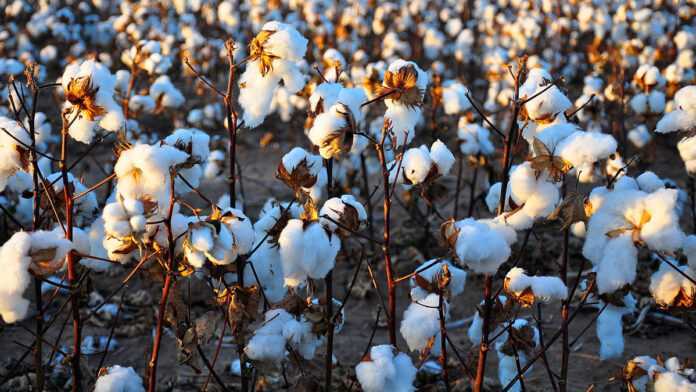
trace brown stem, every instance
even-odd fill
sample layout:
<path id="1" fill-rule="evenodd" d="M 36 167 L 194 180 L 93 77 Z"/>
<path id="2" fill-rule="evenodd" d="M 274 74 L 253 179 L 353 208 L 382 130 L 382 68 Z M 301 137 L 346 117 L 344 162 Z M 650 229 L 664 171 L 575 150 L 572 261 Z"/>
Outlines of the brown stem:
<path id="1" fill-rule="evenodd" d="M 491 297 L 492 281 L 491 275 L 486 274 L 484 278 L 484 286 L 483 290 L 484 298 L 484 310 L 482 330 L 482 340 L 479 346 L 479 354 L 476 373 L 473 388 L 473 392 L 481 392 L 482 390 L 485 373 L 486 361 L 487 354 L 489 350 L 490 319 L 493 301 Z"/>
<path id="2" fill-rule="evenodd" d="M 394 277 L 390 252 L 390 241 L 391 237 L 390 226 L 391 202 L 391 194 L 389 190 L 389 172 L 387 165 L 384 149 L 384 142 L 388 132 L 384 129 L 381 143 L 376 145 L 377 154 L 382 168 L 382 173 L 384 190 L 383 205 L 383 215 L 384 223 L 382 249 L 383 253 L 386 272 L 387 284 L 388 308 L 387 316 L 389 337 L 390 344 L 397 348 L 396 333 L 396 301 Z"/>
<path id="3" fill-rule="evenodd" d="M 439 296 L 439 302 L 438 307 L 440 327 L 441 343 L 441 354 L 439 360 L 442 367 L 443 376 L 444 384 L 445 382 L 446 391 L 450 392 L 450 388 L 449 375 L 447 365 L 447 333 L 445 321 L 444 308 L 444 297 L 442 291 Z"/>
<path id="4" fill-rule="evenodd" d="M 332 271 L 329 271 L 325 278 L 325 307 L 325 316 L 328 322 L 327 341 L 325 364 L 325 391 L 331 391 L 332 389 L 333 353 L 334 336 L 333 307 L 333 276 Z M 327 177 L 328 198 L 334 197 L 334 190 L 332 173 L 333 171 L 333 159 L 328 159 L 324 161 L 326 169 Z"/>
<path id="5" fill-rule="evenodd" d="M 81 323 L 79 311 L 79 305 L 80 301 L 79 288 L 75 286 L 76 278 L 76 260 L 74 251 L 70 250 L 66 257 L 68 283 L 74 292 L 71 302 L 71 309 L 73 324 L 73 351 L 71 360 L 72 374 L 72 391 L 78 391 L 82 389 L 80 384 L 81 380 L 80 358 L 81 356 Z M 63 192 L 65 208 L 65 233 L 66 239 L 72 241 L 73 237 L 73 205 L 74 201 L 72 193 L 72 189 L 69 179 L 68 167 L 66 163 L 68 130 L 71 123 L 67 121 L 68 112 L 64 112 L 62 117 L 63 119 L 63 126 L 61 134 L 61 157 L 59 163 L 63 185 Z"/>
<path id="6" fill-rule="evenodd" d="M 166 275 L 159 304 L 154 342 L 148 367 L 148 392 L 154 392 L 157 384 L 157 366 L 159 358 L 160 347 L 164 325 L 166 310 L 170 293 L 174 278 L 174 271 L 176 271 L 175 242 L 173 235 L 172 224 L 172 217 L 174 209 L 175 199 L 175 193 L 174 189 L 175 179 L 175 174 L 172 172 L 170 176 L 170 185 L 169 206 L 167 218 L 164 222 L 167 234 L 168 247 Z"/>
<path id="7" fill-rule="evenodd" d="M 558 384 L 560 392 L 564 392 L 567 390 L 568 368 L 570 352 L 569 339 L 569 330 L 568 326 L 569 320 L 569 306 L 571 298 L 568 298 L 562 302 L 561 313 L 562 347 L 562 353 L 560 379 Z M 563 234 L 563 243 L 561 269 L 560 274 L 563 282 L 567 287 L 567 276 L 569 256 L 569 228 L 565 228 Z"/>
<path id="8" fill-rule="evenodd" d="M 361 171 L 363 181 L 362 181 L 364 197 L 366 201 L 366 205 L 368 222 L 368 231 L 371 238 L 375 238 L 374 231 L 373 209 L 372 200 L 369 190 L 369 184 L 367 166 L 365 154 L 361 153 L 360 155 Z M 375 248 L 374 243 L 370 242 L 370 249 L 374 254 Z"/>
<path id="9" fill-rule="evenodd" d="M 467 213 L 467 217 L 471 217 L 473 214 L 474 207 L 476 203 L 476 187 L 478 180 L 479 168 L 479 164 L 481 155 L 480 152 L 477 156 L 476 163 L 470 188 L 470 193 L 469 204 Z"/>

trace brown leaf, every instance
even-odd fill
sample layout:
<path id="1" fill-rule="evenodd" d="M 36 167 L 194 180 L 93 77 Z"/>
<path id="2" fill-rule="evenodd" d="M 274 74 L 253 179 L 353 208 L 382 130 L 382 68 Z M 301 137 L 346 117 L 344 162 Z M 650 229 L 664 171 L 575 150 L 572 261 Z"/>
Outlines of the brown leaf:
<path id="1" fill-rule="evenodd" d="M 417 82 L 418 78 L 418 71 L 411 64 L 400 69 L 396 72 L 387 71 L 384 76 L 384 80 L 383 85 L 380 89 L 379 94 L 385 94 L 390 93 L 387 99 L 396 101 L 410 108 L 420 107 L 423 103 L 423 97 L 424 91 L 418 88 Z"/>
<path id="2" fill-rule="evenodd" d="M 561 230 L 565 230 L 573 224 L 577 222 L 587 222 L 588 218 L 587 211 L 587 200 L 585 196 L 575 192 L 569 192 L 562 201 L 548 217 L 549 220 L 560 220 L 561 224 Z"/>
<path id="3" fill-rule="evenodd" d="M 262 30 L 255 36 L 250 45 L 250 61 L 258 60 L 260 72 L 264 76 L 273 69 L 273 60 L 281 58 L 269 52 L 263 47 L 268 40 L 275 32 L 271 30 Z"/>

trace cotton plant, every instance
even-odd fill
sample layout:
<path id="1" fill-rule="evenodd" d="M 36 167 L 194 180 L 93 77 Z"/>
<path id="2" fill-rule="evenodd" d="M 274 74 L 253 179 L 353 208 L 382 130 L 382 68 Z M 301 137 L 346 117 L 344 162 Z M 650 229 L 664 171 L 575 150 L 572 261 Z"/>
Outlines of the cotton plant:
<path id="1" fill-rule="evenodd" d="M 0 248 L 0 253 L 5 272 L 2 287 L 0 291 L 0 315 L 6 323 L 14 323 L 22 320 L 26 317 L 30 303 L 23 295 L 29 285 L 32 275 L 47 277 L 63 268 L 65 257 L 69 251 L 73 249 L 72 243 L 61 235 L 53 231 L 38 231 L 31 232 L 17 231 Z"/>
<path id="2" fill-rule="evenodd" d="M 142 378 L 138 375 L 132 367 L 124 367 L 117 365 L 115 365 L 110 367 L 101 369 L 97 378 L 94 391 L 97 392 L 117 392 L 121 391 L 136 392 L 143 392 L 146 390 L 143 386 Z"/>
<path id="3" fill-rule="evenodd" d="M 498 369 L 498 376 L 501 386 L 507 386 L 518 375 L 518 367 L 525 367 L 540 345 L 540 335 L 539 330 L 524 319 L 517 319 L 510 323 L 510 327 L 496 340 L 495 347 L 498 357 L 499 362 Z M 511 385 L 509 390 L 518 392 L 523 390 L 519 380 Z M 525 375 L 533 369 L 531 367 L 524 372 Z"/>
<path id="4" fill-rule="evenodd" d="M 107 67 L 94 60 L 87 60 L 82 62 L 76 62 L 67 66 L 61 78 L 61 82 L 65 98 L 65 108 L 68 124 L 68 132 L 72 138 L 82 143 L 89 144 L 93 139 L 98 128 L 111 132 L 116 132 L 122 128 L 124 120 L 121 108 L 114 99 L 114 91 L 116 80 Z"/>
<path id="5" fill-rule="evenodd" d="M 250 58 L 245 71 L 241 76 L 239 82 L 240 88 L 239 103 L 244 110 L 243 120 L 247 127 L 253 128 L 259 125 L 269 113 L 271 101 L 281 79 L 288 92 L 294 93 L 302 89 L 305 84 L 305 77 L 301 71 L 300 66 L 307 48 L 308 41 L 292 25 L 274 21 L 266 23 L 250 44 Z"/>
<path id="6" fill-rule="evenodd" d="M 392 345 L 379 345 L 371 347 L 370 351 L 366 357 L 356 366 L 355 370 L 356 376 L 360 385 L 365 392 L 411 392 L 416 390 L 413 384 L 415 380 L 417 371 L 408 355 L 397 351 Z"/>
<path id="7" fill-rule="evenodd" d="M 185 103 L 185 99 L 180 90 L 176 88 L 167 75 L 161 75 L 152 83 L 149 89 L 149 96 L 155 103 L 155 108 L 172 109 L 176 109 L 180 107 Z"/>
<path id="8" fill-rule="evenodd" d="M 686 135 L 677 145 L 681 157 L 685 164 L 687 172 L 691 175 L 696 171 L 696 139 L 691 134 L 693 130 L 696 130 L 696 104 L 694 104 L 696 97 L 696 86 L 688 86 L 679 90 L 675 95 L 674 100 L 675 106 L 674 110 L 664 115 L 658 122 L 656 126 L 655 132 L 663 134 L 678 131 L 683 131 Z"/>
<path id="9" fill-rule="evenodd" d="M 522 108 L 520 115 L 521 122 L 527 124 L 524 130 L 523 135 L 527 141 L 531 143 L 538 132 L 550 125 L 566 122 L 566 111 L 573 105 L 567 97 L 556 85 L 552 85 L 553 79 L 549 73 L 544 68 L 535 68 L 530 70 L 525 81 L 519 88 L 519 95 L 520 99 L 526 101 Z"/>
<path id="10" fill-rule="evenodd" d="M 287 185 L 295 192 L 295 196 L 302 201 L 309 197 L 313 203 L 317 203 L 322 196 L 323 189 L 328 181 L 326 172 L 323 166 L 322 158 L 318 155 L 312 154 L 300 147 L 295 147 L 283 156 L 277 170 L 276 176 Z"/>
<path id="11" fill-rule="evenodd" d="M 696 391 L 696 371 L 686 363 L 682 363 L 677 357 L 672 357 L 666 360 L 659 357 L 656 359 L 646 355 L 635 357 L 627 362 L 623 369 L 623 377 L 627 387 L 631 390 L 638 392 L 646 392 L 650 390 L 657 392 L 669 392 L 673 391 L 684 392 L 689 392 Z"/>

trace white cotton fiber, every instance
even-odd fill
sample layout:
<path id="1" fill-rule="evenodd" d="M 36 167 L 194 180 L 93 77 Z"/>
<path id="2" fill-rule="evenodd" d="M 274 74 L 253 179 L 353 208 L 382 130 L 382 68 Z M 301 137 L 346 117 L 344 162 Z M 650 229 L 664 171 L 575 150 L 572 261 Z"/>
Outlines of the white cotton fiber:
<path id="1" fill-rule="evenodd" d="M 96 382 L 94 392 L 138 392 L 145 391 L 142 382 L 142 378 L 130 367 L 122 367 L 118 365 L 107 368 L 106 373 L 98 378 Z"/>
<path id="2" fill-rule="evenodd" d="M 429 295 L 421 301 L 412 302 L 405 311 L 401 323 L 400 332 L 406 341 L 410 350 L 415 351 L 421 351 L 425 349 L 430 338 L 436 337 L 431 350 L 432 355 L 439 355 L 441 347 L 440 337 L 439 296 L 433 293 Z M 449 315 L 448 305 L 443 303 L 445 318 Z"/>
<path id="3" fill-rule="evenodd" d="M 514 231 L 510 228 L 494 224 L 490 225 L 484 222 L 475 220 L 470 217 L 464 220 L 456 222 L 456 228 L 460 230 L 456 243 L 456 253 L 458 258 L 476 273 L 485 273 L 490 274 L 495 273 L 500 265 L 507 260 L 511 253 L 510 244 L 514 242 L 506 232 L 511 232 L 514 237 Z"/>
<path id="4" fill-rule="evenodd" d="M 358 364 L 355 369 L 356 376 L 362 388 L 365 392 L 410 392 L 415 391 L 413 384 L 417 371 L 408 355 L 396 351 L 392 345 L 381 345 L 371 347 L 369 360 L 363 361 Z"/>

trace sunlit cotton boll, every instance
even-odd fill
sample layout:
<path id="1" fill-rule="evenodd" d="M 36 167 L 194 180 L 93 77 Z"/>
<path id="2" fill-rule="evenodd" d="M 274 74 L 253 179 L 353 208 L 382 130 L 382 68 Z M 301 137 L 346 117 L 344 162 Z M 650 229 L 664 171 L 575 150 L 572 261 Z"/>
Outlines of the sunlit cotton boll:
<path id="1" fill-rule="evenodd" d="M 105 66 L 93 60 L 88 60 L 81 63 L 73 63 L 67 66 L 61 78 L 61 81 L 66 100 L 65 106 L 69 109 L 68 120 L 70 124 L 68 131 L 71 137 L 80 142 L 87 144 L 91 142 L 95 134 L 95 128 L 98 126 L 104 130 L 113 132 L 117 131 L 122 127 L 124 120 L 121 109 L 114 99 L 115 78 Z"/>
<path id="2" fill-rule="evenodd" d="M 122 367 L 118 365 L 115 365 L 106 369 L 106 372 L 99 376 L 96 382 L 94 392 L 144 392 L 145 390 L 142 383 L 142 378 L 130 367 Z"/>
<path id="3" fill-rule="evenodd" d="M 511 253 L 510 245 L 516 241 L 516 235 L 513 229 L 508 226 L 490 221 L 480 220 L 476 220 L 471 217 L 455 223 L 458 233 L 456 244 L 456 253 L 458 258 L 471 269 L 476 273 L 485 274 L 491 274 L 496 272 L 500 265 L 506 261 Z"/>
<path id="4" fill-rule="evenodd" d="M 369 354 L 369 358 L 360 362 L 355 368 L 356 376 L 362 388 L 365 392 L 410 392 L 415 391 L 413 384 L 417 371 L 408 355 L 396 351 L 394 347 L 390 345 L 372 346 Z"/>
<path id="5" fill-rule="evenodd" d="M 243 120 L 247 127 L 253 128 L 259 125 L 269 113 L 273 96 L 281 79 L 290 93 L 295 93 L 305 86 L 305 77 L 300 70 L 300 64 L 306 51 L 308 41 L 293 27 L 287 24 L 273 21 L 266 23 L 251 45 L 251 60 L 247 64 L 246 70 L 241 76 L 239 81 L 240 87 L 239 103 L 243 109 Z"/>

